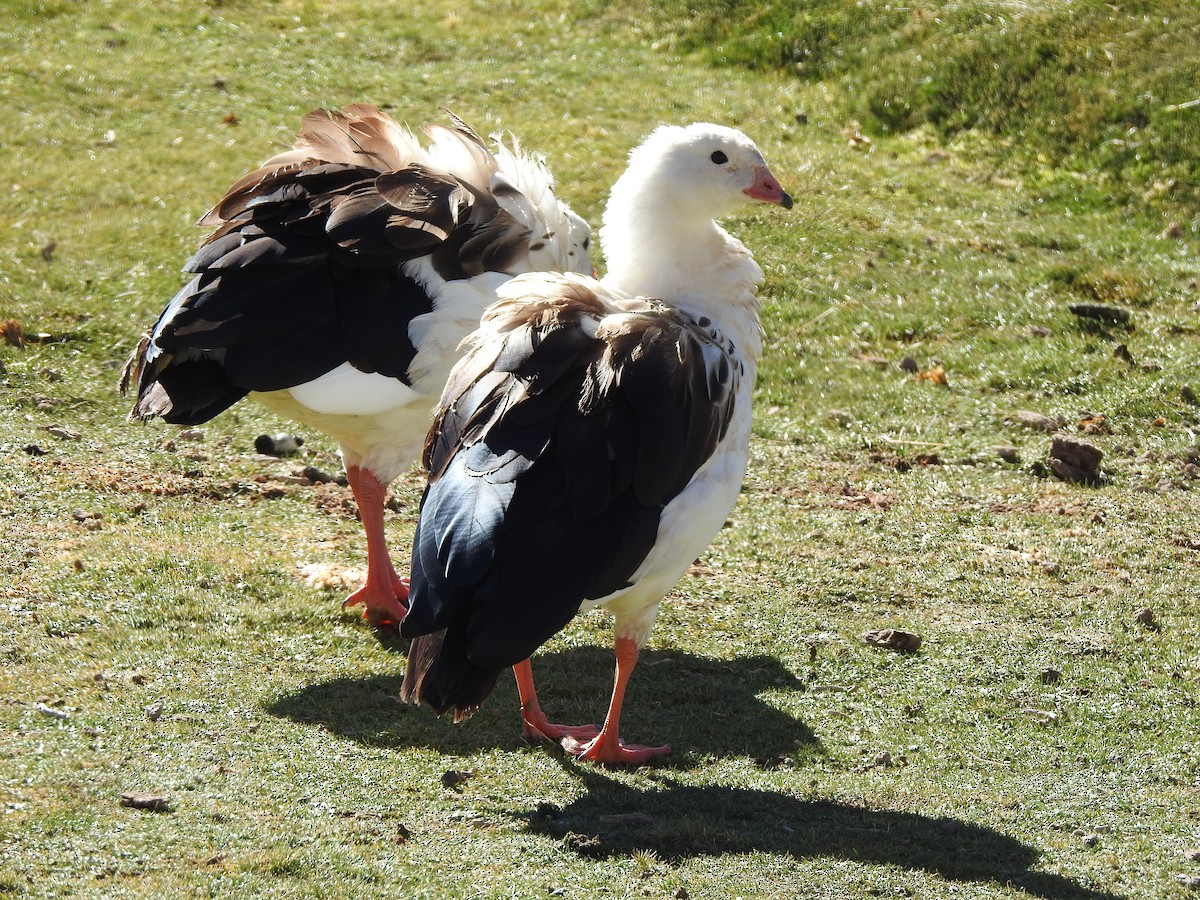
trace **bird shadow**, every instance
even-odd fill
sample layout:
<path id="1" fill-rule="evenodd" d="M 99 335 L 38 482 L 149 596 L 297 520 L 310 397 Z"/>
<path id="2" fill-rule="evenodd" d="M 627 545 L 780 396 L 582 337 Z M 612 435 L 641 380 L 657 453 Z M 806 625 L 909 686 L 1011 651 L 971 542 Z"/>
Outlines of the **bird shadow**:
<path id="1" fill-rule="evenodd" d="M 703 755 L 746 756 L 769 762 L 823 751 L 809 727 L 762 699 L 767 693 L 803 689 L 800 680 L 774 657 L 757 656 L 720 660 L 672 650 L 644 650 L 626 696 L 621 729 L 630 740 L 647 743 L 671 742 L 676 752 L 664 765 L 684 769 Z M 398 698 L 403 675 L 399 675 L 333 679 L 307 685 L 274 700 L 265 708 L 271 715 L 321 727 L 352 741 L 383 747 L 423 747 L 454 755 L 466 755 L 488 748 L 520 745 L 519 701 L 511 678 L 504 678 L 476 716 L 457 726 L 434 717 L 427 709 L 406 705 Z M 612 687 L 614 661 L 611 651 L 597 647 L 581 647 L 539 654 L 533 660 L 541 703 L 551 720 L 572 724 L 595 722 L 604 716 Z M 399 640 L 388 649 L 402 650 Z"/>
<path id="2" fill-rule="evenodd" d="M 588 787 L 585 793 L 565 807 L 543 805 L 523 818 L 526 831 L 557 839 L 562 847 L 583 857 L 608 858 L 650 852 L 667 862 L 696 857 L 760 852 L 799 859 L 810 857 L 836 858 L 926 872 L 950 881 L 994 883 L 1018 888 L 1033 896 L 1056 900 L 1121 900 L 1119 895 L 1093 890 L 1060 875 L 1034 870 L 1038 851 L 994 829 L 956 819 L 902 811 L 873 809 L 829 800 L 805 800 L 775 792 L 738 787 L 684 785 L 660 776 L 656 790 L 630 785 L 567 757 L 561 763 Z"/>
<path id="3" fill-rule="evenodd" d="M 1063 876 L 1034 870 L 1038 851 L 1000 832 L 958 819 L 863 807 L 751 788 L 678 784 L 672 774 L 701 762 L 704 756 L 749 757 L 766 768 L 825 752 L 810 728 L 763 700 L 768 693 L 802 689 L 801 681 L 774 657 L 758 656 L 721 660 L 670 650 L 644 650 L 628 694 L 622 730 L 638 740 L 670 740 L 678 752 L 653 770 L 654 788 L 633 784 L 558 751 L 554 756 L 587 790 L 565 807 L 541 803 L 536 810 L 512 813 L 530 834 L 546 836 L 582 857 L 608 858 L 650 852 L 665 860 L 759 852 L 796 858 L 830 857 L 927 872 L 948 880 L 1007 884 L 1047 900 L 1121 900 L 1119 895 L 1089 889 Z M 430 748 L 447 755 L 466 756 L 489 748 L 521 746 L 516 693 L 511 680 L 503 680 L 482 710 L 459 727 L 398 699 L 402 676 L 398 675 L 331 679 L 285 694 L 266 707 L 269 714 L 320 727 L 354 742 L 388 748 Z M 603 648 L 581 647 L 541 654 L 533 659 L 543 704 L 552 719 L 580 721 L 578 709 L 602 715 L 611 689 L 613 654 Z M 389 649 L 404 652 L 399 639 Z"/>

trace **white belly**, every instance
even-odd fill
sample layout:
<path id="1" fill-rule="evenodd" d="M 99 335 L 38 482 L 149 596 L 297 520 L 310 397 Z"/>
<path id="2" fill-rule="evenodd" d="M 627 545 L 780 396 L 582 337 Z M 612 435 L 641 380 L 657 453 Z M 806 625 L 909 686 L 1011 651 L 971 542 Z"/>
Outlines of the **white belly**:
<path id="1" fill-rule="evenodd" d="M 360 371 L 347 362 L 311 381 L 288 389 L 295 401 L 316 413 L 340 415 L 376 415 L 388 410 L 409 405 L 418 399 L 420 395 L 399 379 Z"/>
<path id="2" fill-rule="evenodd" d="M 708 546 L 724 524 L 737 499 L 748 464 L 750 428 L 750 399 L 747 393 L 739 398 L 736 412 L 723 441 L 683 491 L 666 505 L 661 516 L 656 544 L 633 576 L 631 587 L 595 601 L 586 602 L 585 609 L 603 604 L 618 617 L 617 634 L 644 640 L 648 634 L 659 602 Z"/>

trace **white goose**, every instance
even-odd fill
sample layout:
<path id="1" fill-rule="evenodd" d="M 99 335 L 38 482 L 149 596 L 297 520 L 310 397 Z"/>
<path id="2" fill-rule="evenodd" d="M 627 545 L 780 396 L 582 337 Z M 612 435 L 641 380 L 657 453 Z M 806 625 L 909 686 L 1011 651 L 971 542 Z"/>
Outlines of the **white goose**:
<path id="1" fill-rule="evenodd" d="M 445 388 L 424 455 L 430 473 L 413 547 L 411 606 L 400 632 L 412 638 L 403 695 L 461 719 L 474 713 L 507 666 L 515 667 L 526 738 L 558 740 L 572 754 L 601 763 L 636 764 L 671 750 L 621 742 L 618 725 L 626 685 L 663 597 L 717 533 L 734 503 L 748 464 L 752 393 L 761 344 L 757 288 L 763 273 L 746 248 L 713 221 L 750 199 L 792 207 L 752 140 L 737 131 L 714 124 L 658 128 L 632 155 L 609 200 L 600 237 L 610 269 L 603 282 L 576 275 L 526 274 L 504 285 Z M 528 657 L 582 609 L 601 605 L 615 614 L 616 679 L 604 726 L 568 727 L 550 723 L 538 704 Z"/>
<path id="2" fill-rule="evenodd" d="M 386 486 L 416 459 L 428 430 L 430 413 L 465 335 L 472 331 L 500 285 L 518 273 L 551 269 L 590 272 L 588 225 L 554 196 L 552 175 L 540 161 L 501 143 L 493 154 L 463 121 L 424 127 L 433 144 L 423 149 L 416 137 L 374 106 L 355 104 L 342 110 L 309 112 L 292 149 L 274 157 L 236 183 L 200 223 L 217 227 L 185 269 L 196 276 L 179 291 L 133 352 L 121 380 L 122 392 L 133 386 L 138 396 L 129 418 L 194 425 L 212 418 L 248 394 L 284 416 L 329 434 L 338 442 L 367 537 L 367 580 L 345 603 L 364 605 L 367 619 L 377 625 L 396 625 L 406 613 L 407 585 L 392 566 L 383 529 Z"/>

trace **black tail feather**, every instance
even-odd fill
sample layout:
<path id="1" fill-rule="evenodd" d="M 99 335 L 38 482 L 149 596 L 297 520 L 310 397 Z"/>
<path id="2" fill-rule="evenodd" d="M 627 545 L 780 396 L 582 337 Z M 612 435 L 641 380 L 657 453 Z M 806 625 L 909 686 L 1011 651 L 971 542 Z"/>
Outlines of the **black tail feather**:
<path id="1" fill-rule="evenodd" d="M 465 634 L 458 628 L 415 637 L 410 644 L 405 675 L 401 690 L 401 698 L 406 702 L 427 704 L 439 717 L 453 709 L 455 722 L 461 722 L 473 715 L 493 690 L 503 669 L 482 668 L 470 662 L 466 654 Z"/>

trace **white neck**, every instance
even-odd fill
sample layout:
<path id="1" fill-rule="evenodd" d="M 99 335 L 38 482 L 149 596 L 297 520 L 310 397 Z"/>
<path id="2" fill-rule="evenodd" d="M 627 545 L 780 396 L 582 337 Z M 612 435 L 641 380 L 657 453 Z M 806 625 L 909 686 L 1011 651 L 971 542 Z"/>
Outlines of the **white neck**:
<path id="1" fill-rule="evenodd" d="M 697 317 L 706 315 L 750 362 L 756 360 L 761 352 L 759 304 L 754 292 L 762 278 L 762 272 L 745 247 L 711 219 L 688 214 L 688 210 L 668 209 L 662 203 L 626 202 L 634 198 L 615 188 L 600 232 L 608 268 L 604 283 L 630 294 L 660 299 Z"/>

